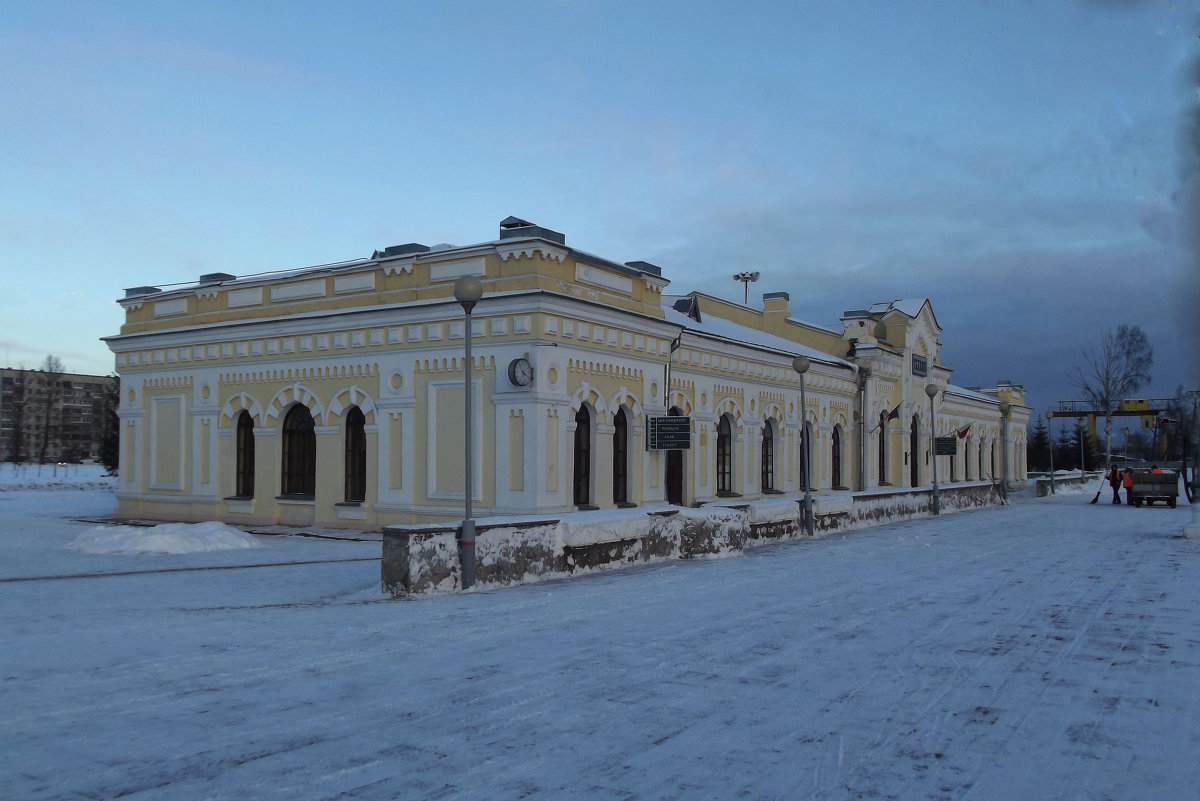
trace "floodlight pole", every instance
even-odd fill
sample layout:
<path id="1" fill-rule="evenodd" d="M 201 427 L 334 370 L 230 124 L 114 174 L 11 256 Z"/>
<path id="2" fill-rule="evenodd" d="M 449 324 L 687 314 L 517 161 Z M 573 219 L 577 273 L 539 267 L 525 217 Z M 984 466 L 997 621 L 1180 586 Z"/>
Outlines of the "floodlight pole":
<path id="1" fill-rule="evenodd" d="M 475 583 L 476 565 L 475 542 L 475 525 L 472 516 L 474 448 L 472 381 L 472 310 L 483 295 L 481 280 L 474 276 L 462 276 L 454 283 L 454 297 L 461 305 L 465 314 L 465 375 L 464 394 L 465 416 L 465 507 L 461 532 L 460 551 L 460 560 L 462 571 L 462 586 L 465 590 Z"/>

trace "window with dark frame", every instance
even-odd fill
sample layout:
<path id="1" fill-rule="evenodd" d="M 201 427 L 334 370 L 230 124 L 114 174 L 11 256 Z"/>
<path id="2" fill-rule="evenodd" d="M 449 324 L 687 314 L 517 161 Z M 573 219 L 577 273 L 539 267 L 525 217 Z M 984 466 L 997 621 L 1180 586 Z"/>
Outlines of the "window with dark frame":
<path id="1" fill-rule="evenodd" d="M 841 488 L 844 486 L 842 482 L 842 461 L 841 430 L 841 426 L 835 426 L 832 432 L 831 439 L 831 486 L 835 488 Z"/>
<path id="2" fill-rule="evenodd" d="M 887 475 L 887 456 L 886 451 L 888 416 L 887 412 L 880 412 L 880 418 L 878 440 L 878 478 L 879 484 L 884 485 L 888 484 Z"/>
<path id="3" fill-rule="evenodd" d="M 248 411 L 244 410 L 238 415 L 236 430 L 235 497 L 251 498 L 254 494 L 255 447 L 252 417 Z"/>
<path id="4" fill-rule="evenodd" d="M 358 406 L 350 408 L 346 416 L 345 455 L 345 501 L 349 503 L 364 502 L 366 497 L 367 455 L 365 425 L 365 415 Z"/>
<path id="5" fill-rule="evenodd" d="M 775 489 L 775 469 L 774 428 L 772 420 L 768 420 L 764 425 L 762 432 L 761 457 L 761 485 L 763 491 L 771 491 Z"/>
<path id="6" fill-rule="evenodd" d="M 591 418 L 587 405 L 582 405 L 575 417 L 576 427 L 574 439 L 574 452 L 573 501 L 576 506 L 586 506 L 591 504 Z"/>
<path id="7" fill-rule="evenodd" d="M 732 433 L 728 415 L 723 415 L 718 422 L 716 450 L 717 488 L 718 493 L 732 493 Z"/>
<path id="8" fill-rule="evenodd" d="M 617 411 L 614 421 L 613 444 L 613 499 L 615 504 L 623 504 L 628 503 L 628 425 L 626 411 L 622 408 Z"/>
<path id="9" fill-rule="evenodd" d="M 306 497 L 312 498 L 315 494 L 316 458 L 315 424 L 309 409 L 301 404 L 294 404 L 286 414 L 283 426 L 281 470 L 281 491 L 283 495 Z"/>

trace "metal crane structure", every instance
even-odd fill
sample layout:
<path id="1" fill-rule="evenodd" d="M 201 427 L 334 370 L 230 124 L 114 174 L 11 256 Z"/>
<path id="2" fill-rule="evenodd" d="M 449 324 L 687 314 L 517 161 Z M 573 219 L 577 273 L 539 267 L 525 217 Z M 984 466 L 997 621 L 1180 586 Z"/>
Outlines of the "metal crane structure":
<path id="1" fill-rule="evenodd" d="M 1165 450 L 1166 430 L 1163 423 L 1177 422 L 1166 416 L 1174 399 L 1164 398 L 1162 399 L 1128 399 L 1120 401 L 1119 407 L 1111 411 L 1108 416 L 1115 417 L 1137 417 L 1141 419 L 1141 427 L 1153 431 L 1157 451 Z M 1082 400 L 1060 400 L 1053 412 L 1053 418 L 1081 418 L 1087 421 L 1087 436 L 1094 444 L 1097 434 L 1097 418 L 1106 418 L 1105 410 L 1099 409 L 1091 402 Z M 1111 454 L 1111 432 L 1108 432 L 1108 446 Z"/>

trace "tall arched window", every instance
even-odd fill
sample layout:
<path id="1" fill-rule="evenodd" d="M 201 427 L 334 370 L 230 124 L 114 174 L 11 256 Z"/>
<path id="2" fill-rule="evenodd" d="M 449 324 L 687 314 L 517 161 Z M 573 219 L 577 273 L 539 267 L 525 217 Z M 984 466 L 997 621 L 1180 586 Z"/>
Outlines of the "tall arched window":
<path id="1" fill-rule="evenodd" d="M 286 414 L 283 425 L 282 452 L 281 493 L 285 495 L 313 496 L 315 492 L 316 458 L 316 449 L 314 421 L 309 409 L 301 404 L 294 404 Z"/>
<path id="2" fill-rule="evenodd" d="M 761 455 L 761 487 L 764 492 L 775 490 L 775 421 L 768 419 L 762 428 Z"/>
<path id="3" fill-rule="evenodd" d="M 808 488 L 812 490 L 813 486 L 809 479 L 809 475 L 812 465 L 812 458 L 813 456 L 810 445 L 811 439 L 811 424 L 806 420 L 801 427 L 800 442 L 800 461 L 799 465 L 800 485 L 801 490 Z"/>
<path id="4" fill-rule="evenodd" d="M 353 406 L 346 415 L 345 447 L 345 502 L 365 502 L 366 494 L 367 455 L 365 424 L 365 416 L 359 407 Z"/>
<path id="5" fill-rule="evenodd" d="M 841 426 L 835 426 L 832 432 L 831 439 L 831 486 L 835 488 L 844 488 L 842 477 L 842 441 Z"/>
<path id="6" fill-rule="evenodd" d="M 675 505 L 682 505 L 684 501 L 684 450 L 668 450 L 666 459 L 667 465 L 666 471 L 667 503 Z M 668 416 L 683 416 L 682 410 L 674 406 L 668 412 Z"/>
<path id="7" fill-rule="evenodd" d="M 728 415 L 723 415 L 719 420 L 717 426 L 716 458 L 717 486 L 717 494 L 727 494 L 733 492 L 732 466 L 732 429 Z"/>
<path id="8" fill-rule="evenodd" d="M 887 412 L 881 412 L 879 421 L 878 446 L 878 482 L 881 486 L 889 484 L 887 470 L 887 428 L 889 420 Z"/>
<path id="9" fill-rule="evenodd" d="M 249 412 L 244 410 L 238 415 L 236 430 L 236 443 L 235 496 L 243 498 L 254 497 L 254 480 L 255 458 L 253 426 L 253 421 Z"/>
<path id="10" fill-rule="evenodd" d="M 587 405 L 581 405 L 575 417 L 576 428 L 574 438 L 573 489 L 573 501 L 576 506 L 586 506 L 591 504 L 591 417 Z"/>
<path id="11" fill-rule="evenodd" d="M 613 464 L 612 468 L 613 484 L 613 499 L 616 504 L 628 504 L 628 421 L 624 408 L 620 408 L 614 418 L 613 447 Z"/>
<path id="12" fill-rule="evenodd" d="M 909 451 L 910 487 L 916 487 L 920 484 L 918 460 L 921 452 L 918 419 L 917 415 L 913 415 L 911 424 Z"/>

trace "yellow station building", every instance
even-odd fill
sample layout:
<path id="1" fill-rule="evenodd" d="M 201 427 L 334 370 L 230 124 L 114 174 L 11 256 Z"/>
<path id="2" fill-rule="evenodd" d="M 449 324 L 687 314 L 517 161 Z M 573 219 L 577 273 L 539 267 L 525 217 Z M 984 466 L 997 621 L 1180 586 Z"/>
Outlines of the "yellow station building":
<path id="1" fill-rule="evenodd" d="M 569 247 L 563 234 L 509 217 L 494 240 L 468 246 L 399 245 L 344 263 L 248 277 L 212 273 L 185 287 L 137 287 L 120 300 L 127 318 L 118 335 L 107 338 L 122 380 L 119 518 L 359 527 L 451 521 L 462 518 L 467 469 L 478 516 L 552 514 L 594 509 L 750 501 L 803 492 L 803 444 L 808 442 L 810 485 L 817 498 L 931 485 L 934 467 L 942 485 L 1024 479 L 1027 409 L 1022 387 L 1009 383 L 983 390 L 957 387 L 939 357 L 941 329 L 928 300 L 898 300 L 843 313 L 840 331 L 792 319 L 787 291 L 766 293 L 760 309 L 700 293 L 672 294 L 660 268 L 642 261 L 614 262 Z M 452 290 L 462 276 L 477 276 L 485 290 L 471 317 L 473 464 L 465 465 L 465 315 Z M 801 410 L 801 376 L 792 367 L 798 354 L 810 359 Z"/>

